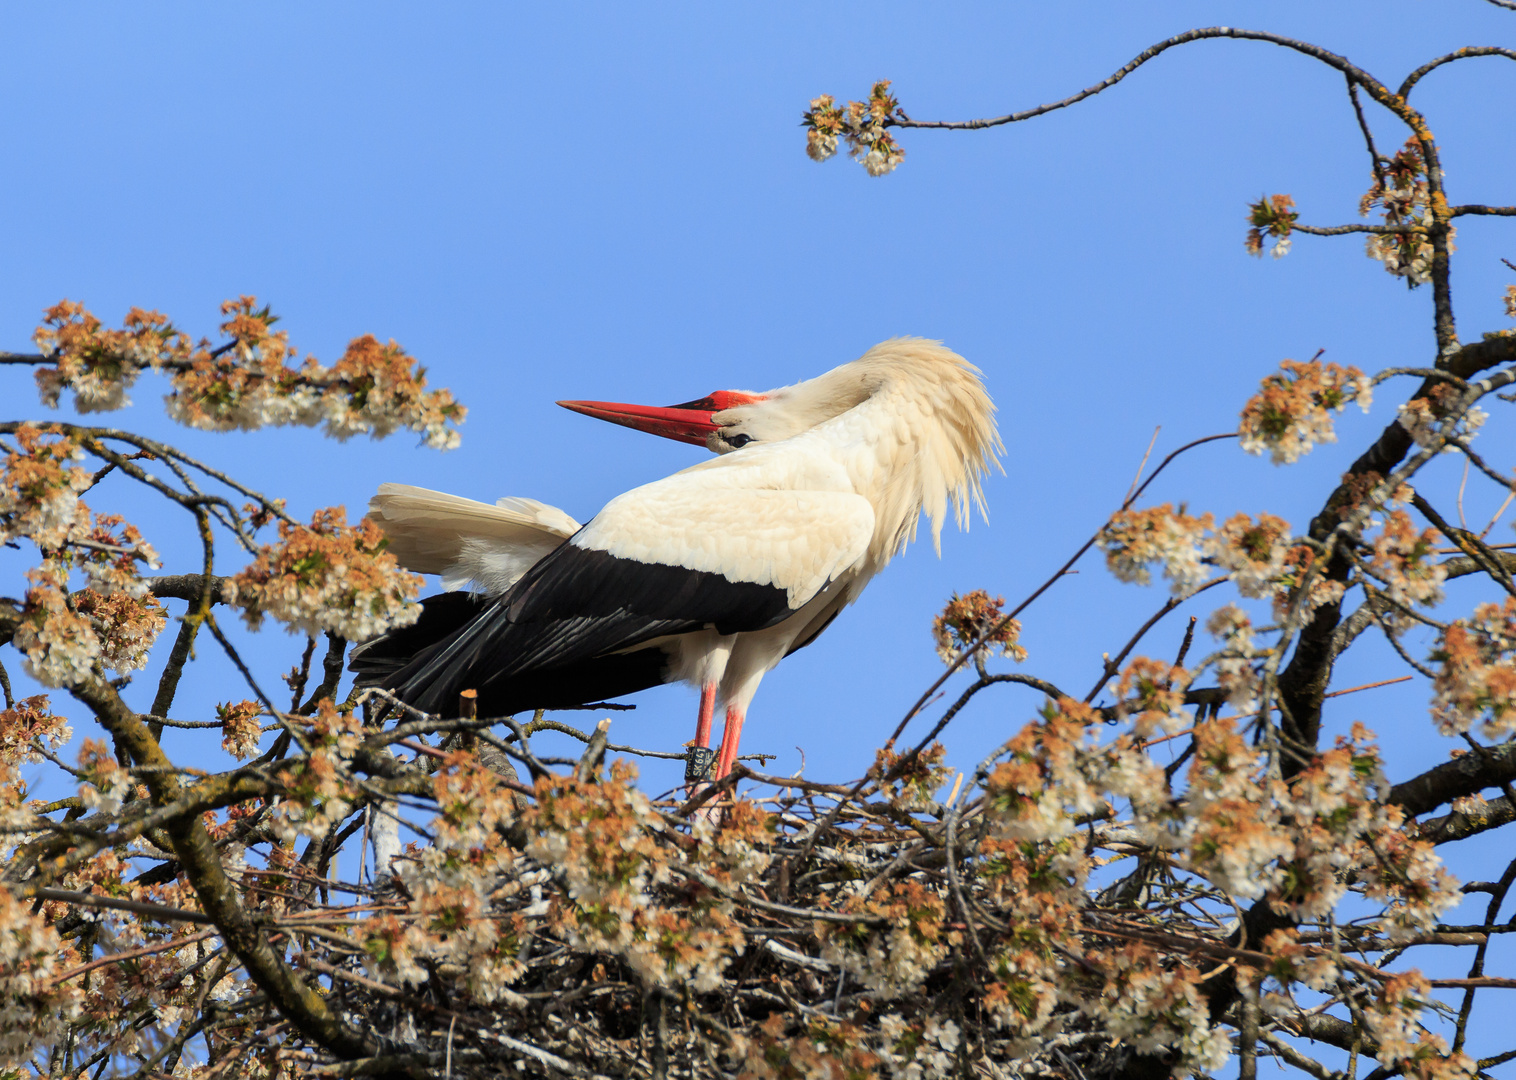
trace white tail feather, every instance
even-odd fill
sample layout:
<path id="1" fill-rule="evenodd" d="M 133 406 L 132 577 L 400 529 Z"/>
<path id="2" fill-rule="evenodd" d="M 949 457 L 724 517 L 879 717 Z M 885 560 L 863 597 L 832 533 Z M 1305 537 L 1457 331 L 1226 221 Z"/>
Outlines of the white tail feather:
<path id="1" fill-rule="evenodd" d="M 562 510 L 528 498 L 504 497 L 494 505 L 427 489 L 386 482 L 369 502 L 369 515 L 385 532 L 391 551 L 403 567 L 414 572 L 442 575 L 444 588 L 453 589 L 472 583 L 492 596 L 503 592 L 527 569 L 579 529 L 579 523 Z"/>

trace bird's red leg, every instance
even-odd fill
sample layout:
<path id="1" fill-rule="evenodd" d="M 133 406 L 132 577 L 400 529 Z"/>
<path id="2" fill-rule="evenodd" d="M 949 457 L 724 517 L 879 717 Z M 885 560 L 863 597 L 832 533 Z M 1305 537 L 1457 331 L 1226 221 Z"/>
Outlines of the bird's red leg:
<path id="1" fill-rule="evenodd" d="M 726 714 L 726 719 L 721 746 L 713 779 L 719 780 L 727 775 L 735 762 L 745 716 L 743 711 L 735 707 L 728 707 Z"/>
<path id="2" fill-rule="evenodd" d="M 691 749 L 686 765 L 687 791 L 692 798 L 709 785 L 713 763 L 709 756 L 715 700 L 719 684 L 715 680 L 702 684 L 696 734 L 690 745 Z M 705 753 L 696 753 L 701 749 Z"/>
<path id="3" fill-rule="evenodd" d="M 718 687 L 717 682 L 707 682 L 702 686 L 694 745 L 699 747 L 708 748 L 711 743 L 711 736 L 715 699 Z"/>

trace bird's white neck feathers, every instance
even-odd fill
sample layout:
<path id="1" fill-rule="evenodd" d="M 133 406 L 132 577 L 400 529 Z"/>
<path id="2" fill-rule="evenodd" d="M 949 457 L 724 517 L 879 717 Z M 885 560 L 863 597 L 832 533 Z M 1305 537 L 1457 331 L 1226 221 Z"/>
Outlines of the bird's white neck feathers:
<path id="1" fill-rule="evenodd" d="M 876 571 L 915 537 L 919 516 L 924 512 L 930 521 L 934 546 L 940 554 L 940 533 L 951 501 L 959 528 L 967 528 L 971 504 L 984 513 L 980 480 L 1003 451 L 994 416 L 995 408 L 983 386 L 977 368 L 936 341 L 903 336 L 878 344 L 859 359 L 812 379 L 763 394 L 763 400 L 715 415 L 728 433 L 747 434 L 765 445 L 797 435 L 824 440 L 836 449 L 859 494 L 865 495 L 875 507 L 876 525 L 868 556 Z"/>

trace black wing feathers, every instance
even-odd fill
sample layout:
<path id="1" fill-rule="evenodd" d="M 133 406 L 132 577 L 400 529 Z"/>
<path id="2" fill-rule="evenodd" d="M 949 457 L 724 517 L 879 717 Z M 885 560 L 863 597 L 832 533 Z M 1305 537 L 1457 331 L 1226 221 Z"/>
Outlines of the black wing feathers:
<path id="1" fill-rule="evenodd" d="M 481 595 L 463 591 L 454 591 L 423 598 L 421 616 L 415 623 L 392 631 L 355 647 L 350 655 L 348 668 L 357 673 L 358 685 L 387 685 L 387 679 L 413 661 L 424 652 L 455 634 L 483 611 L 488 601 Z"/>
<path id="2" fill-rule="evenodd" d="M 409 663 L 382 680 L 409 703 L 426 711 L 452 713 L 460 690 L 478 689 L 482 708 L 492 704 L 502 712 L 583 703 L 656 685 L 668 677 L 661 650 L 644 650 L 649 656 L 624 652 L 656 638 L 702 630 L 712 625 L 723 634 L 764 629 L 793 614 L 784 590 L 771 586 L 731 581 L 720 574 L 640 562 L 566 542 L 534 566 L 504 595 L 486 605 L 470 621 L 415 654 Z"/>
<path id="3" fill-rule="evenodd" d="M 651 619 L 714 624 L 722 634 L 763 629 L 792 614 L 785 591 L 771 586 L 731 581 L 720 574 L 621 558 L 604 551 L 564 544 L 531 568 L 504 598 L 509 603 L 509 620 L 519 624 L 561 618 L 613 618 L 623 613 L 635 613 Z"/>

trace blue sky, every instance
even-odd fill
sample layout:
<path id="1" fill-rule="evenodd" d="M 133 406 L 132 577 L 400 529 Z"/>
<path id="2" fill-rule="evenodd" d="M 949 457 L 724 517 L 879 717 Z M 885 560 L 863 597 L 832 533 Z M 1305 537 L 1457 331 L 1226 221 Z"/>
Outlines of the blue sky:
<path id="1" fill-rule="evenodd" d="M 573 416 L 555 398 L 679 402 L 718 388 L 766 389 L 819 373 L 898 333 L 940 338 L 980 366 L 1001 410 L 1007 472 L 987 484 L 991 520 L 901 557 L 824 637 L 769 676 L 755 703 L 744 746 L 781 755 L 773 768 L 827 779 L 860 774 L 881 739 L 940 670 L 927 630 L 949 593 L 981 587 L 1017 602 L 1078 547 L 1120 501 L 1157 426 L 1158 455 L 1192 438 L 1229 429 L 1260 378 L 1288 356 L 1370 367 L 1427 364 L 1433 356 L 1429 290 L 1408 291 L 1364 256 L 1359 238 L 1298 239 L 1286 260 L 1254 260 L 1243 252 L 1246 203 L 1265 193 L 1290 192 L 1310 224 L 1354 222 L 1369 166 L 1339 75 L 1274 46 L 1221 40 L 1174 50 L 1100 97 L 1025 124 L 978 133 L 903 132 L 904 166 L 877 180 L 849 161 L 809 162 L 798 116 L 816 93 L 858 98 L 884 76 L 916 119 L 992 116 L 1060 97 L 1102 78 L 1150 44 L 1195 25 L 1238 25 L 1300 37 L 1341 53 L 1392 83 L 1428 58 L 1466 44 L 1511 44 L 1516 15 L 1475 0 L 1311 3 L 699 5 L 10 5 L 0 12 L 6 211 L 0 214 L 0 347 L 23 351 L 44 307 L 68 296 L 114 322 L 132 305 L 160 308 L 192 333 L 211 333 L 220 300 L 248 292 L 273 304 L 297 347 L 330 362 L 360 332 L 400 341 L 471 409 L 460 450 L 440 455 L 401 438 L 333 444 L 306 430 L 217 437 L 172 428 L 149 378 L 116 423 L 168 438 L 307 514 L 318 505 L 346 504 L 355 518 L 378 482 L 396 480 L 483 498 L 532 495 L 586 519 L 611 496 L 699 460 L 701 451 Z M 1219 443 L 1176 463 L 1151 494 L 1219 515 L 1269 509 L 1303 528 L 1349 462 L 1393 414 L 1396 390 L 1385 389 L 1371 417 L 1344 416 L 1340 442 L 1285 470 Z M 1510 203 L 1516 163 L 1510 116 L 1516 68 L 1481 58 L 1435 72 L 1415 93 L 1444 149 L 1453 201 Z M 1115 584 L 1092 557 L 1025 615 L 1026 669 L 1083 695 L 1100 666 L 1165 596 Z M 1516 222 L 1465 218 L 1454 275 L 1464 339 L 1508 325 L 1498 301 L 1516 259 Z M 1444 755 L 1419 686 L 1366 692 L 1331 708 L 1333 734 L 1359 719 L 1378 730 L 1400 771 Z M 948 729 L 953 763 L 967 768 L 1029 716 L 1038 702 L 1024 690 L 988 692 Z M 675 750 L 692 734 L 693 692 L 650 691 L 613 726 L 615 740 Z M 187 719 L 245 693 L 222 664 L 202 662 L 177 710 Z M 139 514 L 170 569 L 187 569 L 192 537 L 185 520 Z M 298 646 L 277 633 L 239 634 L 270 685 Z M 1372 642 L 1341 668 L 1339 687 L 1403 672 Z M 23 370 L 2 371 L 7 416 L 42 416 Z M 1491 461 L 1511 461 L 1513 440 L 1497 414 L 1482 442 Z M 1449 459 L 1423 485 L 1450 504 L 1460 465 Z M 1381 151 L 1396 149 L 1406 133 L 1371 106 Z M 1183 626 L 1178 616 L 1153 635 L 1150 652 L 1171 656 Z M 1466 497 L 1471 521 L 1499 502 L 1486 484 Z M 649 787 L 668 788 L 672 772 L 650 770 Z M 8 581 L 25 560 L 5 554 Z"/>

